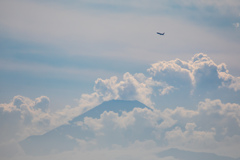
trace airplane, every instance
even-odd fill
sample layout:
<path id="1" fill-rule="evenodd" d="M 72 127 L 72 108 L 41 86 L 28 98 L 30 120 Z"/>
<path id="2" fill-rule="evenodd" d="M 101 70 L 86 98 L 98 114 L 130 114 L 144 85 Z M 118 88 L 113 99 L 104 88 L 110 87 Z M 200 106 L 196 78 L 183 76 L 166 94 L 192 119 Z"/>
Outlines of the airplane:
<path id="1" fill-rule="evenodd" d="M 166 34 L 164 33 L 166 32 L 163 33 L 157 32 L 157 34 L 162 35 Z"/>

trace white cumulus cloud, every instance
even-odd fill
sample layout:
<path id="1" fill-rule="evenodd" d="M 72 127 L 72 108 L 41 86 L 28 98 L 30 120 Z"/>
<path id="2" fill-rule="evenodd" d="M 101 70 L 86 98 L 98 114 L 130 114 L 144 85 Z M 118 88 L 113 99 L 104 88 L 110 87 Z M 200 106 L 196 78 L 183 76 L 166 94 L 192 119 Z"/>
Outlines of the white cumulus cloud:
<path id="1" fill-rule="evenodd" d="M 55 112 L 51 111 L 50 99 L 45 96 L 38 97 L 34 100 L 21 96 L 15 96 L 9 104 L 0 104 L 0 147 L 8 150 L 9 146 L 19 151 L 15 153 L 24 154 L 16 143 L 19 141 L 31 135 L 42 134 L 57 126 L 68 123 L 72 118 L 81 114 L 103 102 L 114 99 L 123 100 L 137 100 L 151 107 L 151 109 L 143 108 L 145 109 L 136 108 L 129 112 L 124 112 L 120 115 L 111 111 L 101 113 L 100 118 L 92 117 L 85 117 L 83 121 L 76 122 L 75 125 L 90 135 L 84 139 L 74 137 L 73 135 L 66 135 L 67 138 L 75 141 L 80 145 L 76 148 L 76 152 L 82 149 L 86 151 L 94 150 L 95 153 L 101 150 L 106 150 L 115 153 L 117 147 L 120 150 L 128 149 L 139 144 L 145 144 L 151 148 L 151 152 L 144 152 L 144 155 L 149 154 L 153 155 L 160 149 L 172 147 L 195 151 L 210 151 L 218 154 L 222 153 L 229 156 L 233 155 L 240 157 L 240 153 L 236 152 L 236 147 L 239 148 L 240 130 L 240 111 L 239 92 L 240 84 L 239 77 L 235 77 L 229 73 L 225 63 L 217 65 L 207 54 L 200 53 L 195 55 L 188 61 L 184 61 L 179 59 L 168 61 L 160 61 L 151 65 L 146 74 L 140 73 L 133 74 L 126 72 L 122 78 L 115 76 L 105 79 L 98 78 L 95 83 L 92 93 L 82 95 L 79 101 L 79 105 L 75 107 L 67 106 L 63 109 Z M 162 104 L 167 104 L 172 107 L 168 108 Z M 76 153 L 73 151 L 63 154 Z"/>

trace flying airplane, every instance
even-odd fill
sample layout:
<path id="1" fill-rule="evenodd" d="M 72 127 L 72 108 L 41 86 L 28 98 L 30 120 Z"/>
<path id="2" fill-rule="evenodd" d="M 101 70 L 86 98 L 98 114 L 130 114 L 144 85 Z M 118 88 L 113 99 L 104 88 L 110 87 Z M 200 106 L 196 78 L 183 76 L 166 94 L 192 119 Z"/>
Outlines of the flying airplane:
<path id="1" fill-rule="evenodd" d="M 162 35 L 166 34 L 164 33 L 166 32 L 163 33 L 157 32 L 157 34 Z"/>

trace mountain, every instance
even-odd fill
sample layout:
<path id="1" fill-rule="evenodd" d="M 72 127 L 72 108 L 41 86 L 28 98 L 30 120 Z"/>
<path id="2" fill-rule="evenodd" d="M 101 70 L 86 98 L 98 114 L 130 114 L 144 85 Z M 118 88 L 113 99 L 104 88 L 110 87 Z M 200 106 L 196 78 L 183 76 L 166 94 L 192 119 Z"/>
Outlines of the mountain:
<path id="1" fill-rule="evenodd" d="M 177 148 L 172 148 L 161 152 L 157 154 L 159 158 L 170 157 L 170 156 L 175 158 L 179 160 L 240 160 L 240 158 L 233 158 L 225 156 L 220 156 L 213 153 L 197 152 L 188 151 L 176 149 Z"/>
<path id="2" fill-rule="evenodd" d="M 118 100 L 110 100 L 112 101 L 108 101 L 104 102 L 96 107 L 88 111 L 83 114 L 76 117 L 71 121 L 69 122 L 71 123 L 78 122 L 76 121 L 81 121 L 86 117 L 100 118 L 100 115 L 105 111 L 110 112 L 108 111 L 112 111 L 121 115 L 123 111 L 124 111 L 128 112 L 133 110 L 135 108 L 146 108 L 150 109 L 150 108 L 143 104 L 138 101 L 134 101 Z"/>
<path id="3" fill-rule="evenodd" d="M 44 155 L 49 154 L 55 152 L 59 152 L 66 151 L 74 149 L 78 144 L 74 138 L 86 140 L 88 139 L 88 140 L 94 137 L 94 133 L 88 130 L 85 130 L 76 124 L 76 122 L 83 121 L 85 117 L 100 118 L 100 115 L 105 111 L 110 112 L 108 111 L 112 111 L 121 115 L 123 111 L 127 112 L 131 111 L 135 108 L 146 108 L 151 109 L 138 101 L 115 100 L 110 100 L 112 101 L 107 101 L 84 113 L 72 119 L 68 124 L 62 125 L 42 135 L 39 135 L 31 136 L 20 142 L 21 147 L 22 147 L 26 154 L 33 155 Z"/>

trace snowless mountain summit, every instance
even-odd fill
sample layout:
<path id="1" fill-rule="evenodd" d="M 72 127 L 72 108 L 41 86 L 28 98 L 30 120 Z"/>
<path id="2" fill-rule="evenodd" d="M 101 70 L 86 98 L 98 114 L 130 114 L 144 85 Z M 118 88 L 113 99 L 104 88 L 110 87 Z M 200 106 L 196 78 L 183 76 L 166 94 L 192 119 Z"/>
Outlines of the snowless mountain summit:
<path id="1" fill-rule="evenodd" d="M 85 130 L 80 126 L 76 123 L 83 121 L 85 117 L 95 118 L 99 119 L 102 113 L 111 111 L 117 113 L 121 115 L 123 111 L 127 112 L 131 111 L 135 108 L 146 108 L 151 109 L 139 101 L 119 100 L 111 100 L 105 102 L 82 114 L 72 119 L 68 124 L 62 125 L 42 135 L 31 136 L 20 142 L 21 147 L 22 147 L 26 154 L 33 155 L 44 155 L 49 154 L 55 152 L 59 152 L 71 150 L 78 146 L 76 139 L 88 140 L 94 138 L 94 133 L 89 130 Z"/>

